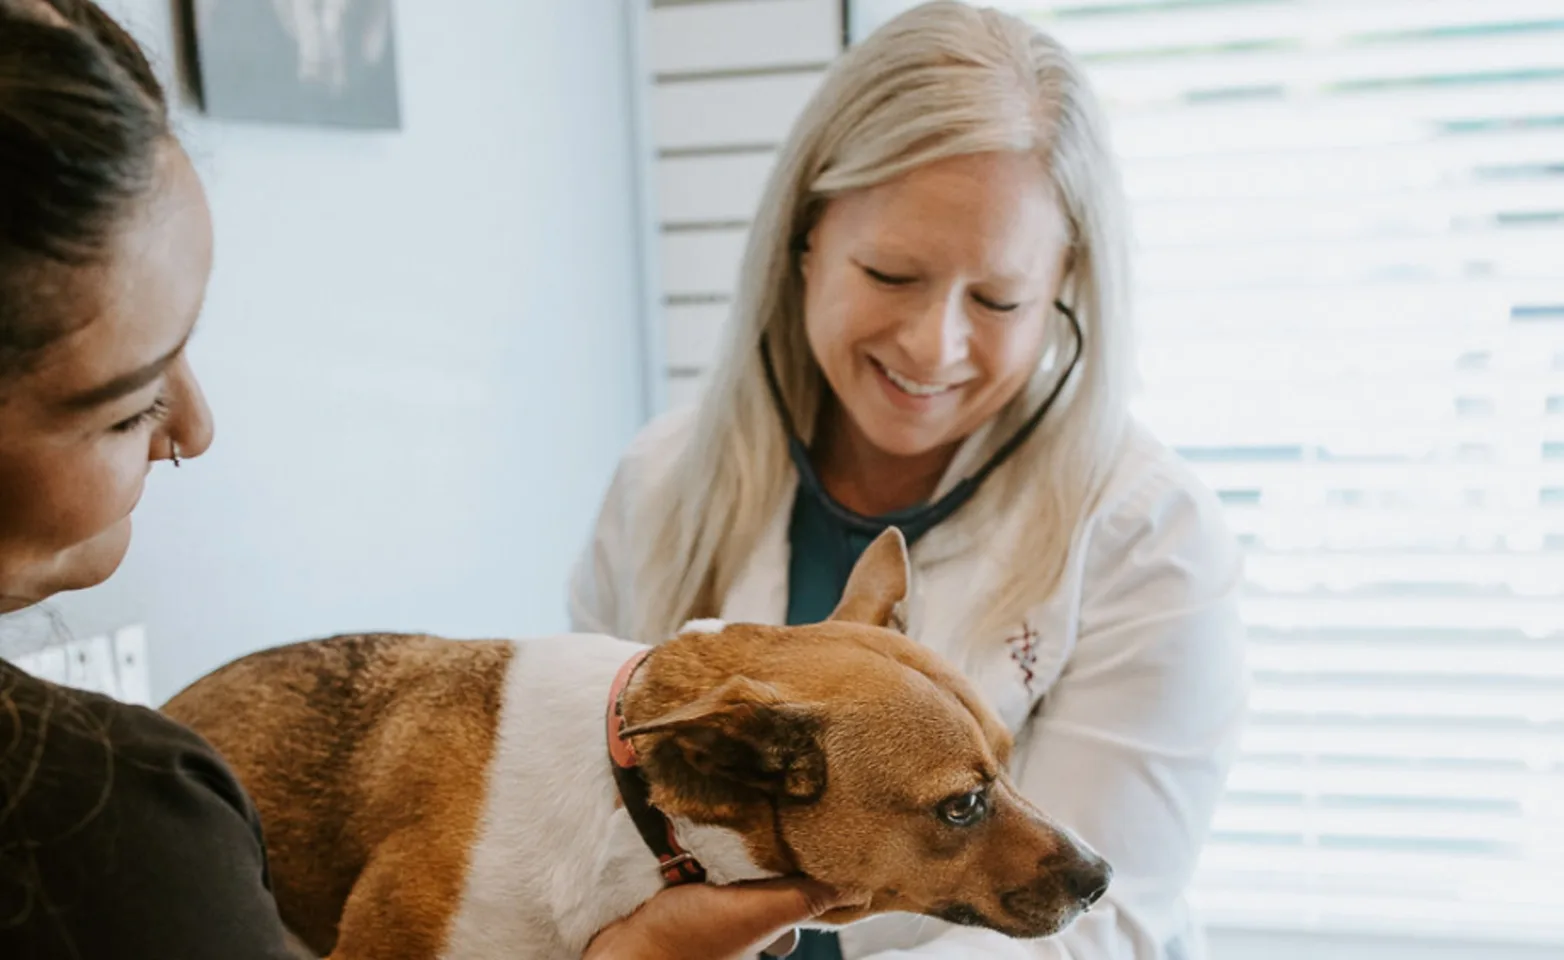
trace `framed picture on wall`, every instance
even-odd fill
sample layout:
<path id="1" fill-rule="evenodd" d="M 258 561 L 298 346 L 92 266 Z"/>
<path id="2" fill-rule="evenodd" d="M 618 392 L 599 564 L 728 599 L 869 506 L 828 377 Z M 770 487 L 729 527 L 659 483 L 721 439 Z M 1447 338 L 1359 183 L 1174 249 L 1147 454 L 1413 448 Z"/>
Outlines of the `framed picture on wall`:
<path id="1" fill-rule="evenodd" d="M 391 0 L 186 0 L 186 19 L 198 90 L 206 113 L 216 118 L 363 129 L 398 129 L 401 123 L 394 20 Z"/>

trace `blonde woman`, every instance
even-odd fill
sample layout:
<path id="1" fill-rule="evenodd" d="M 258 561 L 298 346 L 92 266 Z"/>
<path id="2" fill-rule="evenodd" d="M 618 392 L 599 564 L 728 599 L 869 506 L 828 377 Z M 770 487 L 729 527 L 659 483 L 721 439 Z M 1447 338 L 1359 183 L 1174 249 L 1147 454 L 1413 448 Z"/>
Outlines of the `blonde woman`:
<path id="1" fill-rule="evenodd" d="M 1030 798 L 1106 855 L 1117 873 L 1097 909 L 1051 941 L 1017 942 L 991 932 L 895 915 L 808 939 L 800 956 L 1087 958 L 1091 960 L 1194 960 L 1205 951 L 1184 896 L 1233 755 L 1246 703 L 1242 632 L 1236 610 L 1241 561 L 1213 496 L 1126 412 L 1134 356 L 1129 313 L 1126 223 L 1101 113 L 1076 61 L 1054 41 L 1015 17 L 942 1 L 908 11 L 841 58 L 799 120 L 781 154 L 755 220 L 724 345 L 701 404 L 651 424 L 622 460 L 570 590 L 574 626 L 657 643 L 692 618 L 805 623 L 829 614 L 856 555 L 885 525 L 899 525 L 911 540 L 917 588 L 905 611 L 906 630 L 976 680 L 1019 737 L 1013 771 Z M 830 863 L 798 866 L 829 884 Z"/>

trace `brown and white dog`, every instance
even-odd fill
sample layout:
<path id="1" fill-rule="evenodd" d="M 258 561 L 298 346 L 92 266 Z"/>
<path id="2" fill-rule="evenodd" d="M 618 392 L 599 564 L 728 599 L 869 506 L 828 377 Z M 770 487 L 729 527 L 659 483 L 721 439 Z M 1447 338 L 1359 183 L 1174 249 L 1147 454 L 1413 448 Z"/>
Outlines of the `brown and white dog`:
<path id="1" fill-rule="evenodd" d="M 1010 735 L 962 676 L 891 627 L 909 582 L 905 542 L 892 530 L 875 542 L 855 568 L 840 606 L 826 623 L 790 628 L 699 621 L 654 650 L 599 635 L 507 642 L 453 641 L 424 636 L 348 636 L 266 650 L 223 667 L 178 694 L 164 709 L 204 735 L 224 754 L 260 809 L 281 916 L 309 949 L 337 960 L 539 960 L 579 956 L 596 931 L 631 912 L 680 872 L 722 883 L 801 873 L 832 885 L 858 903 L 821 918 L 836 925 L 885 911 L 914 912 L 1030 938 L 1055 933 L 1103 894 L 1111 872 L 1101 859 L 1028 803 L 1005 774 Z M 650 813 L 671 836 L 659 839 L 644 828 Z"/>

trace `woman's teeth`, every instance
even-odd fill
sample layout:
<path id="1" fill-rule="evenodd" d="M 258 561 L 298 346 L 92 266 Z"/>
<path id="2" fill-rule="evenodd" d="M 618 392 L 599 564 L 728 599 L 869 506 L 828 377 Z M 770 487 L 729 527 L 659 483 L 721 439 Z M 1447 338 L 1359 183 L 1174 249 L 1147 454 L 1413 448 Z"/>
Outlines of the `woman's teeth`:
<path id="1" fill-rule="evenodd" d="M 914 396 L 924 397 L 937 395 L 945 392 L 950 389 L 950 385 L 940 384 L 925 384 L 908 378 L 883 365 L 879 365 L 881 369 L 892 383 L 904 392 Z"/>

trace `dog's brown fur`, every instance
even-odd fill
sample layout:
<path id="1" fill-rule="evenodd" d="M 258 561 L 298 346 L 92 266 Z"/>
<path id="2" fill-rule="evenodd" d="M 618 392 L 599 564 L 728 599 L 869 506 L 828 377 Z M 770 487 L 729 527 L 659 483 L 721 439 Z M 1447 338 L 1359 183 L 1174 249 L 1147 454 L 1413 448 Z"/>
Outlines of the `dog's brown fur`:
<path id="1" fill-rule="evenodd" d="M 905 543 L 892 531 L 863 556 L 831 621 L 801 628 L 727 625 L 718 632 L 689 631 L 653 651 L 625 690 L 624 713 L 657 806 L 670 815 L 733 829 L 744 839 L 754 864 L 774 873 L 805 873 L 839 888 L 859 905 L 824 918 L 839 923 L 887 910 L 914 912 L 1030 937 L 1055 931 L 1106 885 L 1107 866 L 1024 800 L 1004 773 L 1011 737 L 967 681 L 941 660 L 889 627 L 909 585 Z M 204 734 L 224 753 L 260 808 L 283 918 L 313 950 L 343 960 L 436 956 L 458 905 L 483 803 L 512 646 L 421 637 L 342 637 L 265 651 L 221 669 L 174 698 L 164 709 Z M 990 814 L 974 826 L 955 827 L 938 816 L 942 802 L 982 788 Z"/>
<path id="2" fill-rule="evenodd" d="M 225 666 L 169 701 L 163 711 L 205 735 L 229 762 L 255 802 L 263 824 L 276 897 L 283 920 L 316 953 L 371 958 L 436 957 L 464 883 L 468 852 L 475 841 L 511 645 L 499 642 L 454 642 L 430 637 L 369 635 L 295 644 L 258 653 Z M 339 943 L 339 919 L 356 908 L 366 915 L 399 917 L 395 929 L 382 924 L 343 924 Z M 430 825 L 438 825 L 439 842 L 429 842 Z"/>

